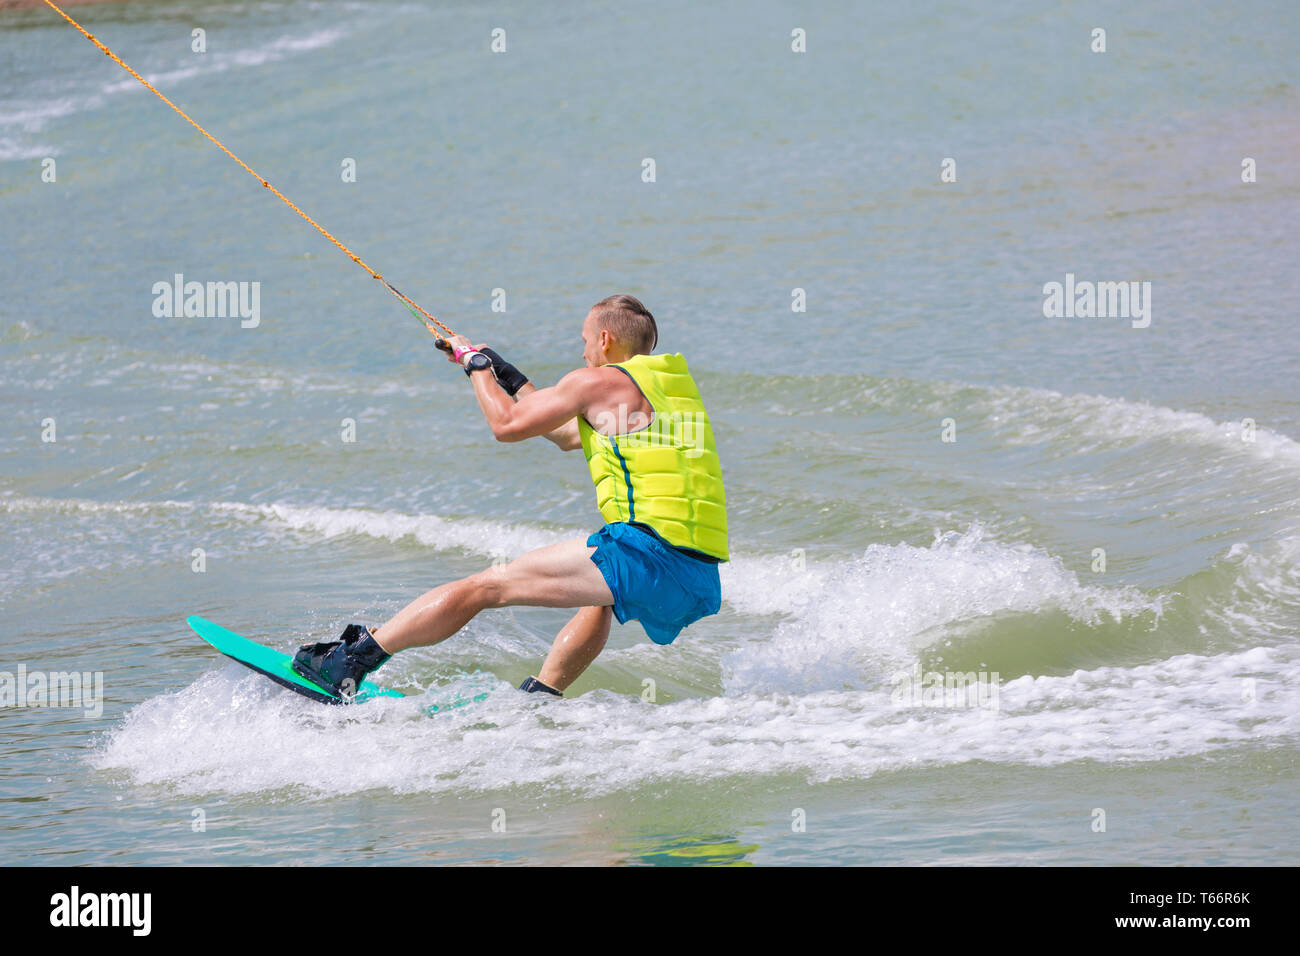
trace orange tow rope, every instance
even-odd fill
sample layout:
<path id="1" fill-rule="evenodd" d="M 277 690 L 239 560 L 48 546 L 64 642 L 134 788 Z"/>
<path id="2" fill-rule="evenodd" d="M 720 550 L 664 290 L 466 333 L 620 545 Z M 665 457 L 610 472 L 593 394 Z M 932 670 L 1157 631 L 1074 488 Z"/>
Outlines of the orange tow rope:
<path id="1" fill-rule="evenodd" d="M 293 210 L 313 226 L 324 236 L 370 274 L 375 279 L 380 281 L 411 310 L 431 334 L 440 335 L 434 326 L 448 336 L 456 334 L 449 328 L 396 288 L 334 236 L 321 226 L 202 127 L 89 32 L 50 0 L 43 1 L 137 80 L 157 96 Z"/>

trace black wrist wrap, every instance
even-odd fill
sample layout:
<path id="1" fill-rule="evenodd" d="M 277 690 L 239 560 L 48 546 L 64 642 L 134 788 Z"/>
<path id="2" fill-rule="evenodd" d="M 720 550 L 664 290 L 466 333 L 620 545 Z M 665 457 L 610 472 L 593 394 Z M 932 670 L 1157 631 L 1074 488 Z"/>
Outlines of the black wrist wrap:
<path id="1" fill-rule="evenodd" d="M 521 387 L 529 382 L 527 377 L 514 366 L 505 360 L 491 348 L 484 347 L 478 350 L 490 359 L 494 373 L 500 385 L 509 395 L 514 396 Z"/>

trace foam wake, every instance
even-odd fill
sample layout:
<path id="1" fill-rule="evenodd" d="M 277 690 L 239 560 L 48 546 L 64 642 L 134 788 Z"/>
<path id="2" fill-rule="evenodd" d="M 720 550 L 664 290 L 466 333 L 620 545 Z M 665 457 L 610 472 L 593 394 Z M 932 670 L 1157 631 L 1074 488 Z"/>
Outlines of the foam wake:
<path id="1" fill-rule="evenodd" d="M 1140 667 L 1095 669 L 1058 677 L 1022 677 L 1000 686 L 997 708 L 951 709 L 899 706 L 887 690 L 742 695 L 654 704 L 601 690 L 572 699 L 537 701 L 489 678 L 485 701 L 427 717 L 421 709 L 434 697 L 377 701 L 355 708 L 327 708 L 283 692 L 232 663 L 181 691 L 145 701 L 102 740 L 91 762 L 101 770 L 124 773 L 133 783 L 159 785 L 186 794 L 290 792 L 305 799 L 380 789 L 401 793 L 458 793 L 538 788 L 589 795 L 727 778 L 803 777 L 809 782 L 863 778 L 905 767 L 955 765 L 976 761 L 1041 767 L 1083 760 L 1120 764 L 1198 755 L 1242 745 L 1291 741 L 1300 731 L 1300 658 L 1280 649 L 1259 648 L 1235 654 L 1179 657 Z M 466 678 L 465 691 L 483 693 L 486 681 Z M 455 694 L 455 683 L 432 693 Z"/>
<path id="2" fill-rule="evenodd" d="M 1058 613 L 1089 628 L 1139 618 L 1150 628 L 1160 620 L 1165 598 L 1130 587 L 1100 587 L 1083 583 L 1055 557 L 1026 545 L 1006 545 L 988 538 L 982 526 L 974 526 L 964 533 L 939 534 L 928 549 L 905 544 L 868 546 L 862 556 L 801 572 L 769 560 L 752 570 L 743 559 L 730 569 L 723 588 L 729 602 L 739 608 L 785 612 L 789 617 L 761 639 L 745 641 L 722 660 L 724 686 L 730 693 L 744 690 L 799 692 L 871 687 L 883 674 L 913 664 L 920 650 L 954 640 L 993 619 L 1006 615 Z"/>

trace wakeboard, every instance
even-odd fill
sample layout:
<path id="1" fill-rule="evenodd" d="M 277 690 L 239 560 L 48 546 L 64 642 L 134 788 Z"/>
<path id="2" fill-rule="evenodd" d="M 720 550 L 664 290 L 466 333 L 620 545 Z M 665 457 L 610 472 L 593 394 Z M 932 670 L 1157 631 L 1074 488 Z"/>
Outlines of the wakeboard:
<path id="1" fill-rule="evenodd" d="M 299 674 L 293 669 L 291 656 L 244 637 L 199 616 L 192 616 L 186 619 L 190 627 L 202 638 L 221 653 L 292 691 L 322 703 L 341 705 L 350 702 L 330 690 Z M 377 697 L 404 697 L 400 692 L 379 687 L 368 681 L 362 681 L 351 703 L 361 703 Z"/>

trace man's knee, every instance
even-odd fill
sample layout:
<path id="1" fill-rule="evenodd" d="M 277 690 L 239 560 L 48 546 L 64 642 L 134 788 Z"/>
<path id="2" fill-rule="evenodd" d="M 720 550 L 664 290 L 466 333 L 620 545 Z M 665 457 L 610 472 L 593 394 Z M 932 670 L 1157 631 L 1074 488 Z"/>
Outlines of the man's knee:
<path id="1" fill-rule="evenodd" d="M 464 585 L 471 592 L 474 603 L 482 607 L 502 607 L 507 603 L 509 588 L 509 565 L 496 564 L 463 580 Z"/>

